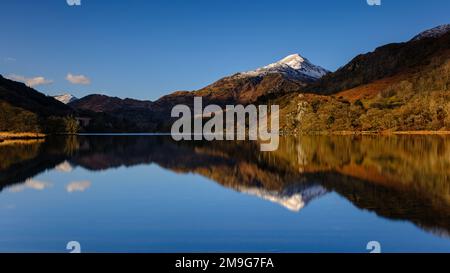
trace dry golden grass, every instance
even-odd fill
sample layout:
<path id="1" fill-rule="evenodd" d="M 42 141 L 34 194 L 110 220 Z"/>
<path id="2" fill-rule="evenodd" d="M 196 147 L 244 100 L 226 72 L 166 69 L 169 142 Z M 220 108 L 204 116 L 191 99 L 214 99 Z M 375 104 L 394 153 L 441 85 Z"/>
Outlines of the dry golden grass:
<path id="1" fill-rule="evenodd" d="M 401 135 L 450 135 L 450 131 L 434 131 L 425 130 L 421 131 L 404 131 L 392 132 L 392 134 Z"/>
<path id="2" fill-rule="evenodd" d="M 42 143 L 46 140 L 39 138 L 37 139 L 11 139 L 1 140 L 0 138 L 0 148 L 1 146 L 16 145 L 26 145 Z"/>
<path id="3" fill-rule="evenodd" d="M 388 131 L 379 131 L 381 132 L 373 131 L 323 131 L 315 133 L 316 136 L 317 135 L 332 135 L 341 136 L 362 135 L 450 135 L 450 131 L 433 131 L 429 130 L 409 131 L 390 131 L 386 130 Z M 304 135 L 314 135 L 315 134 L 308 133 Z"/>
<path id="4" fill-rule="evenodd" d="M 341 96 L 351 102 L 353 102 L 359 99 L 371 99 L 377 96 L 380 92 L 384 90 L 393 84 L 400 82 L 402 79 L 406 78 L 404 74 L 380 80 L 364 85 L 351 89 L 340 92 L 335 95 L 337 97 L 341 97 Z"/>
<path id="5" fill-rule="evenodd" d="M 10 132 L 0 132 L 0 141 L 9 140 L 29 139 L 38 139 L 43 138 L 47 135 L 41 133 L 25 132 L 18 133 Z"/>

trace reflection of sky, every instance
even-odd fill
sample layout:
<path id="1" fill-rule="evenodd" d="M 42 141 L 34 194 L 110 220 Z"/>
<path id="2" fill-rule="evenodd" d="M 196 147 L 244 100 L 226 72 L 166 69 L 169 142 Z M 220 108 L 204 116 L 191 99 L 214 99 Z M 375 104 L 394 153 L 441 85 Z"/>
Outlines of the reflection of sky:
<path id="1" fill-rule="evenodd" d="M 373 213 L 358 210 L 346 200 L 333 193 L 312 201 L 298 213 L 291 212 L 280 206 L 256 197 L 237 193 L 197 175 L 180 175 L 152 165 L 92 172 L 77 167 L 70 173 L 50 171 L 37 176 L 34 180 L 51 182 L 52 186 L 39 191 L 29 190 L 14 193 L 5 189 L 0 195 L 0 251 L 65 251 L 65 243 L 73 240 L 80 241 L 84 251 L 273 251 L 365 251 L 365 246 L 368 241 L 376 240 L 381 242 L 384 251 L 450 251 L 450 240 L 436 237 L 421 230 L 410 223 L 401 221 L 389 221 L 378 217 Z M 66 187 L 75 181 L 92 183 L 85 191 L 68 192 Z"/>
<path id="2" fill-rule="evenodd" d="M 24 183 L 15 185 L 10 187 L 9 190 L 11 192 L 21 192 L 27 189 L 30 189 L 40 191 L 47 189 L 49 186 L 50 188 L 52 184 L 48 182 L 40 181 L 32 179 L 27 179 Z"/>

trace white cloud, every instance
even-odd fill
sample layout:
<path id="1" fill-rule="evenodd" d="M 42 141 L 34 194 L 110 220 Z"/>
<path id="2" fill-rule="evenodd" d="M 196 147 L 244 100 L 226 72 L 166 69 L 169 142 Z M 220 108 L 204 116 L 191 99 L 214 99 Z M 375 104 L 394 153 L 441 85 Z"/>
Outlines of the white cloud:
<path id="1" fill-rule="evenodd" d="M 30 87 L 34 87 L 40 85 L 45 85 L 53 83 L 53 81 L 41 76 L 36 77 L 28 78 L 24 76 L 13 74 L 6 76 L 8 79 L 24 83 L 28 86 Z"/>
<path id="2" fill-rule="evenodd" d="M 11 187 L 10 190 L 10 191 L 15 193 L 20 192 L 21 192 L 27 189 L 31 189 L 39 191 L 45 190 L 47 188 L 51 187 L 51 183 L 40 181 L 31 179 L 27 179 L 25 183 L 15 186 Z"/>
<path id="3" fill-rule="evenodd" d="M 69 184 L 68 184 L 66 188 L 67 192 L 71 193 L 76 192 L 83 192 L 91 186 L 91 182 L 89 181 L 75 181 L 77 182 L 72 182 Z"/>
<path id="4" fill-rule="evenodd" d="M 67 77 L 66 75 L 66 80 L 73 84 L 84 85 L 89 85 L 91 82 L 91 80 L 87 77 L 83 75 L 74 75 L 70 73 L 68 73 Z"/>

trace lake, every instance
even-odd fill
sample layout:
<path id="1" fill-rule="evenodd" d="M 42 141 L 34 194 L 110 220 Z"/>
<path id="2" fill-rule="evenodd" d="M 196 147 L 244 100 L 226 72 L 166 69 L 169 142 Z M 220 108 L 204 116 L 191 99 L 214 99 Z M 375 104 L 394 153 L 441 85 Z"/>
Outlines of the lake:
<path id="1" fill-rule="evenodd" d="M 65 247 L 70 240 L 80 242 L 82 252 L 370 252 L 365 248 L 370 240 L 380 242 L 382 252 L 450 252 L 450 137 L 438 136 L 314 136 L 281 137 L 279 150 L 272 152 L 260 152 L 258 142 L 175 142 L 168 136 L 142 135 L 87 135 L 83 136 L 55 137 L 45 140 L 0 142 L 0 252 L 69 252 Z"/>

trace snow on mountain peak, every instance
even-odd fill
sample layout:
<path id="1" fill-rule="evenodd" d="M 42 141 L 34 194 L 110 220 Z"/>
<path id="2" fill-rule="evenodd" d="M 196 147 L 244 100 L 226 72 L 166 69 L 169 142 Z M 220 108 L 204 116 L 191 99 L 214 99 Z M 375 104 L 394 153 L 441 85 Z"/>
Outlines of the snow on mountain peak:
<path id="1" fill-rule="evenodd" d="M 426 38 L 437 38 L 445 34 L 450 31 L 450 24 L 444 24 L 431 29 L 425 31 L 421 33 L 414 37 L 411 41 L 417 41 Z"/>
<path id="2" fill-rule="evenodd" d="M 70 94 L 62 94 L 64 95 L 59 95 L 52 97 L 59 101 L 65 104 L 71 103 L 72 102 L 77 100 L 79 99 L 74 96 Z"/>
<path id="3" fill-rule="evenodd" d="M 296 189 L 292 189 L 282 192 L 271 191 L 269 190 L 257 187 L 252 187 L 240 186 L 235 189 L 242 193 L 259 197 L 270 202 L 277 203 L 281 205 L 289 210 L 294 212 L 298 212 L 306 206 L 310 202 L 315 199 L 320 197 L 328 193 L 326 189 L 319 185 L 315 185 L 311 186 L 303 187 Z"/>
<path id="4" fill-rule="evenodd" d="M 284 58 L 279 61 L 257 69 L 255 70 L 244 72 L 237 74 L 238 77 L 247 77 L 264 76 L 268 74 L 279 73 L 284 75 L 291 79 L 304 80 L 316 80 L 320 78 L 329 72 L 329 71 L 319 66 L 314 65 L 307 59 L 303 57 L 299 54 L 292 54 Z"/>
<path id="5" fill-rule="evenodd" d="M 302 65 L 302 64 L 305 60 L 303 57 L 298 54 L 292 54 L 277 62 L 277 64 L 285 64 L 289 66 L 294 69 L 300 69 Z"/>

